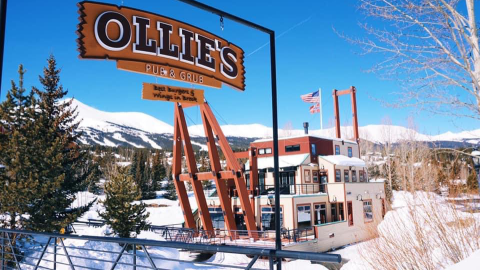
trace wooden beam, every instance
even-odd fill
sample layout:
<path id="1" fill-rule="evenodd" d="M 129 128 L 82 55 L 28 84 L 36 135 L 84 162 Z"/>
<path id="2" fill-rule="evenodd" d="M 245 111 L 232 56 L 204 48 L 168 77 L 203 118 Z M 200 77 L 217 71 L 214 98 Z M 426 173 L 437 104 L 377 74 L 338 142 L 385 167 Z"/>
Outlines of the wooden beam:
<path id="1" fill-rule="evenodd" d="M 338 100 L 338 96 L 337 91 L 339 90 L 334 89 L 332 95 L 333 93 L 334 107 L 334 114 L 335 120 L 336 136 L 337 138 L 341 138 L 340 122 L 339 107 Z"/>
<path id="2" fill-rule="evenodd" d="M 219 199 L 220 205 L 222 209 L 225 223 L 226 227 L 229 231 L 230 236 L 236 237 L 236 234 L 231 232 L 237 230 L 234 215 L 232 209 L 232 204 L 229 196 L 228 195 L 226 183 L 221 178 L 221 174 L 219 175 L 215 174 L 214 181 L 215 181 L 217 192 Z M 215 172 L 219 172 L 222 170 L 219 156 L 214 136 L 213 135 L 211 126 L 204 113 L 205 112 L 201 112 L 202 119 L 205 133 L 207 140 L 208 152 L 210 161 L 211 169 Z"/>
<path id="3" fill-rule="evenodd" d="M 196 226 L 191 207 L 188 199 L 188 195 L 186 191 L 185 184 L 178 179 L 181 173 L 182 161 L 182 155 L 181 150 L 182 144 L 177 114 L 177 109 L 174 112 L 174 126 L 173 149 L 173 159 L 172 168 L 173 180 L 182 210 L 185 222 L 185 227 L 192 229 L 196 229 Z M 174 105 L 176 108 L 178 105 L 176 102 Z"/>
<path id="4" fill-rule="evenodd" d="M 230 146 L 211 110 L 207 102 L 199 106 L 202 114 L 207 120 L 216 136 L 217 136 L 220 147 L 226 158 L 227 162 L 227 167 L 234 171 L 234 179 L 236 188 L 240 201 L 242 208 L 245 214 L 245 220 L 247 228 L 249 232 L 249 236 L 255 239 L 258 239 L 258 235 L 253 231 L 257 230 L 255 219 L 249 199 L 249 195 L 246 187 L 245 180 L 241 171 L 240 167 Z"/>
<path id="5" fill-rule="evenodd" d="M 184 153 L 186 158 L 188 170 L 192 175 L 196 175 L 197 171 L 197 166 L 194 154 L 183 111 L 183 109 L 180 104 L 175 103 L 179 105 L 175 107 L 175 112 L 179 126 L 180 131 L 184 146 Z M 213 226 L 205 196 L 201 182 L 191 178 L 190 182 L 192 186 L 197 203 L 200 217 L 201 218 L 204 230 L 211 232 L 213 232 Z"/>

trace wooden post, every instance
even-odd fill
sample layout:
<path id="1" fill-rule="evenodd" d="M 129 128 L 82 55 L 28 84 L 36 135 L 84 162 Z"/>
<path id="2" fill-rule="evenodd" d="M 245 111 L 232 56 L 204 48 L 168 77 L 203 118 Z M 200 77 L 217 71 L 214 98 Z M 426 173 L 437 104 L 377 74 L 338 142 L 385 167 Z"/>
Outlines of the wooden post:
<path id="1" fill-rule="evenodd" d="M 173 150 L 173 158 L 172 167 L 173 181 L 176 189 L 180 204 L 182 209 L 186 227 L 192 229 L 196 229 L 196 225 L 194 219 L 191 207 L 188 199 L 188 195 L 186 191 L 185 184 L 178 179 L 182 171 L 182 144 L 180 128 L 179 119 L 177 116 L 178 112 L 176 108 L 180 105 L 175 102 L 174 119 L 174 127 Z"/>
<path id="2" fill-rule="evenodd" d="M 211 110 L 207 103 L 200 105 L 201 111 L 205 116 L 208 121 L 212 127 L 213 131 L 218 138 L 218 142 L 222 151 L 224 154 L 227 161 L 228 166 L 232 171 L 235 184 L 245 217 L 246 224 L 248 232 L 251 238 L 258 239 L 257 233 L 253 232 L 257 230 L 256 226 L 255 219 L 249 199 L 248 192 L 243 174 L 240 169 L 240 167 L 230 146 Z"/>
<path id="3" fill-rule="evenodd" d="M 334 114 L 335 118 L 336 136 L 337 138 L 341 138 L 340 121 L 339 108 L 337 91 L 338 90 L 334 89 L 332 95 L 333 95 L 334 103 Z"/>
<path id="4" fill-rule="evenodd" d="M 191 175 L 190 183 L 192 184 L 193 189 L 196 201 L 197 201 L 198 209 L 204 230 L 208 231 L 213 233 L 213 226 L 211 218 L 209 212 L 208 207 L 202 185 L 201 181 L 197 181 L 197 167 L 194 154 L 183 111 L 183 109 L 179 103 L 176 103 L 175 109 L 176 115 L 176 120 L 178 123 L 180 131 L 184 146 L 184 152 L 186 159 L 188 168 Z"/>
<path id="5" fill-rule="evenodd" d="M 357 143 L 359 144 L 360 139 L 359 135 L 358 122 L 357 110 L 356 99 L 356 89 L 353 85 L 351 88 L 351 100 L 353 119 L 352 118 L 353 124 L 354 137 Z"/>
<path id="6" fill-rule="evenodd" d="M 228 195 L 227 188 L 225 180 L 221 179 L 220 172 L 222 170 L 221 166 L 218 152 L 214 137 L 212 131 L 211 127 L 203 111 L 203 109 L 201 114 L 205 133 L 207 140 L 208 152 L 212 171 L 212 175 L 216 185 L 217 192 L 222 210 L 224 215 L 224 220 L 227 228 L 231 237 L 235 237 L 237 235 L 231 232 L 237 230 L 235 219 L 233 214 L 231 201 Z M 201 108 L 204 105 L 200 105 Z"/>

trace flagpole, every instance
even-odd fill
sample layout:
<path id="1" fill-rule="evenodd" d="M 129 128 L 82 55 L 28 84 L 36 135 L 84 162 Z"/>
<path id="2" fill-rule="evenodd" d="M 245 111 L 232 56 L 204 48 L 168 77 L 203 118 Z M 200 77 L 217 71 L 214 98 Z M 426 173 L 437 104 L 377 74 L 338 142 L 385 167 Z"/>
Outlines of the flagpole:
<path id="1" fill-rule="evenodd" d="M 323 115 L 322 111 L 323 109 L 321 105 L 322 103 L 322 95 L 321 88 L 319 88 L 319 100 L 318 104 L 320 111 L 320 129 L 323 130 L 323 119 L 322 115 Z"/>

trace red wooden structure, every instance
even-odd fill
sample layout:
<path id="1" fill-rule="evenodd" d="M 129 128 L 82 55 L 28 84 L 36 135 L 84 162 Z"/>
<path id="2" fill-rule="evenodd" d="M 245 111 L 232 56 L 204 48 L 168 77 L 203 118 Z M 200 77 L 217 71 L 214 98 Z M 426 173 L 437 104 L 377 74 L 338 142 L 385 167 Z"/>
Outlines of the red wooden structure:
<path id="1" fill-rule="evenodd" d="M 236 230 L 236 225 L 227 184 L 232 179 L 241 204 L 247 229 L 251 238 L 257 239 L 258 235 L 253 231 L 257 230 L 254 213 L 249 197 L 249 192 L 246 187 L 245 178 L 237 159 L 219 125 L 207 102 L 199 105 L 207 142 L 211 168 L 212 171 L 198 173 L 197 166 L 184 115 L 183 108 L 197 105 L 175 103 L 174 116 L 174 136 L 172 172 L 176 189 L 183 212 L 186 227 L 196 229 L 193 215 L 185 187 L 184 180 L 191 183 L 198 207 L 198 212 L 201 219 L 204 230 L 213 232 L 213 225 L 202 186 L 201 181 L 205 181 L 214 180 L 215 182 L 218 196 L 224 216 L 225 223 L 227 231 Z M 217 142 L 226 159 L 227 170 L 222 170 L 217 147 Z M 188 173 L 182 173 L 182 144 L 183 146 L 183 152 L 185 156 Z M 252 184 L 250 188 L 255 188 Z"/>
<path id="2" fill-rule="evenodd" d="M 345 90 L 338 90 L 334 89 L 332 95 L 333 95 L 334 105 L 334 109 L 336 129 L 336 137 L 341 139 L 340 120 L 339 109 L 338 96 L 349 94 L 351 95 L 352 113 L 352 117 L 354 136 L 356 142 L 359 143 L 360 137 L 359 138 L 358 121 L 357 113 L 356 98 L 356 89 L 353 85 L 349 89 Z"/>

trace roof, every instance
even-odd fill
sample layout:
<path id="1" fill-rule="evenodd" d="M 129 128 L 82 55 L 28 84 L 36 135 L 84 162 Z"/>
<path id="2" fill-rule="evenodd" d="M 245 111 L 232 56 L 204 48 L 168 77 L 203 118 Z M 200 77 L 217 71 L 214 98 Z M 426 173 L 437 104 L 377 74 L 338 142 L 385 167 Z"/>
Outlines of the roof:
<path id="1" fill-rule="evenodd" d="M 279 138 L 278 140 L 296 139 L 297 138 L 310 137 L 314 138 L 323 139 L 329 140 L 342 142 L 343 141 L 347 143 L 356 144 L 357 144 L 357 142 L 350 140 L 343 139 L 339 138 L 328 137 L 324 136 L 312 135 L 307 134 L 307 135 L 292 136 Z M 264 142 L 272 141 L 274 139 L 270 138 L 266 138 L 268 139 L 259 139 L 254 141 L 253 143 Z"/>
<path id="2" fill-rule="evenodd" d="M 319 156 L 319 158 L 323 159 L 330 163 L 337 165 L 344 166 L 352 166 L 365 167 L 366 165 L 364 161 L 358 158 L 354 157 L 350 157 L 342 155 L 330 155 L 328 156 Z"/>
<path id="3" fill-rule="evenodd" d="M 295 166 L 298 166 L 302 164 L 306 161 L 309 156 L 308 152 L 307 154 L 287 155 L 279 156 L 279 168 Z M 259 158 L 257 159 L 258 169 L 274 168 L 274 163 L 273 156 L 271 157 L 265 157 Z M 245 166 L 246 170 L 250 170 L 249 161 L 246 162 Z"/>

